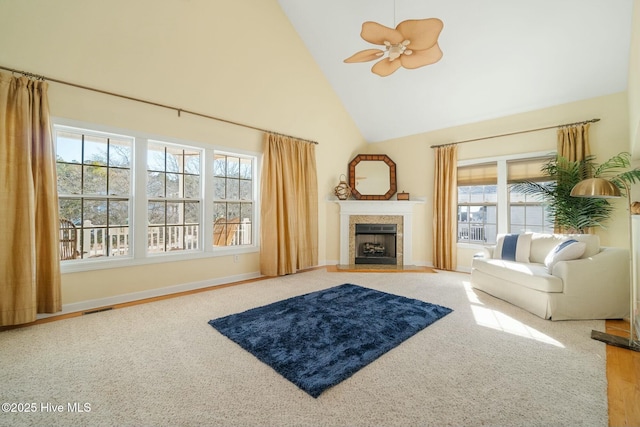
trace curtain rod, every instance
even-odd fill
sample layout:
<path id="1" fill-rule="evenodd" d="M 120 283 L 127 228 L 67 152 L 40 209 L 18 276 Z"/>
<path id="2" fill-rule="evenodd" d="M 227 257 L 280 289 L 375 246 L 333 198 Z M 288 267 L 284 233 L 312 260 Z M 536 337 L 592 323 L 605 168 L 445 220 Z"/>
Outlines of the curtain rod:
<path id="1" fill-rule="evenodd" d="M 455 145 L 464 143 L 494 138 L 519 134 L 532 132 L 549 129 L 582 124 L 593 123 L 597 122 L 601 120 L 600 118 L 596 118 L 588 120 L 577 122 L 544 127 L 539 128 L 520 131 L 483 137 L 472 139 L 443 144 L 429 146 L 433 148 L 450 145 Z"/>
<path id="2" fill-rule="evenodd" d="M 27 77 L 44 81 L 45 80 L 78 88 L 108 95 L 142 103 L 154 106 L 168 109 L 176 111 L 180 117 L 182 113 L 185 113 L 200 117 L 214 120 L 234 125 L 259 131 L 283 136 L 297 139 L 306 142 L 318 145 L 318 142 L 311 140 L 288 135 L 233 121 L 184 109 L 168 105 L 120 94 L 104 90 L 65 81 L 10 68 L 0 65 L 0 69 L 20 74 Z"/>

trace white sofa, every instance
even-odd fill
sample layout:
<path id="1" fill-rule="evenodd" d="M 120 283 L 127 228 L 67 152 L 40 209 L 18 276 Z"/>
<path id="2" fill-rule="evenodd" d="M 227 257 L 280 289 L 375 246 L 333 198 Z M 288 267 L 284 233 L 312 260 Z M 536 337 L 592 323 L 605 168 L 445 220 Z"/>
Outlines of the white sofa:
<path id="1" fill-rule="evenodd" d="M 629 316 L 629 250 L 621 248 L 600 247 L 598 235 L 565 235 L 532 233 L 528 254 L 529 262 L 521 262 L 499 259 L 494 255 L 495 246 L 485 248 L 484 253 L 476 255 L 472 261 L 471 280 L 472 287 L 509 302 L 545 319 L 557 320 L 580 319 L 614 319 Z M 584 254 L 578 259 L 557 262 L 549 272 L 545 262 L 547 255 L 568 238 L 587 243 Z"/>

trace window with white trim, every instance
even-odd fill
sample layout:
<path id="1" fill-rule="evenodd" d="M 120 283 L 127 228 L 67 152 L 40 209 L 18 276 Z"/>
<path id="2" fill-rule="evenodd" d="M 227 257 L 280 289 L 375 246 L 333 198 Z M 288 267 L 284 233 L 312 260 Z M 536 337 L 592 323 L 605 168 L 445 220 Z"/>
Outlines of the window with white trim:
<path id="1" fill-rule="evenodd" d="M 469 243 L 490 244 L 495 243 L 498 234 L 507 233 L 540 232 L 553 232 L 553 218 L 549 217 L 543 202 L 514 189 L 512 183 L 524 181 L 543 181 L 547 178 L 539 172 L 543 162 L 549 159 L 549 154 L 532 153 L 518 156 L 505 156 L 489 160 L 485 159 L 462 161 L 458 163 L 458 224 L 457 239 L 458 243 Z"/>
<path id="2" fill-rule="evenodd" d="M 149 253 L 183 250 L 195 250 L 199 248 L 201 221 L 202 192 L 200 172 L 201 168 L 202 150 L 192 147 L 181 146 L 155 141 L 149 141 L 147 148 L 147 196 L 148 234 L 147 249 Z"/>
<path id="3" fill-rule="evenodd" d="M 544 205 L 541 201 L 527 194 L 518 191 L 510 185 L 509 198 L 509 233 L 516 233 L 532 232 L 543 233 L 554 233 L 554 223 L 550 221 Z"/>
<path id="4" fill-rule="evenodd" d="M 101 257 L 117 257 L 130 255 L 129 242 L 131 234 L 130 226 L 132 189 L 132 160 L 133 138 L 114 134 L 101 133 L 69 128 L 56 128 L 55 134 L 59 205 L 59 214 L 61 221 L 70 221 L 75 227 L 74 234 L 75 248 L 67 252 L 67 259 L 83 259 Z"/>
<path id="5" fill-rule="evenodd" d="M 68 125 L 68 121 L 54 119 L 53 134 L 56 147 L 61 245 L 61 256 L 65 266 L 86 266 L 71 267 L 71 271 L 127 265 L 133 260 L 137 263 L 158 262 L 151 259 L 178 259 L 257 251 L 256 238 L 257 183 L 258 153 L 221 149 L 207 145 L 152 137 L 136 132 L 112 132 L 102 127 Z"/>
<path id="6" fill-rule="evenodd" d="M 485 163 L 458 168 L 458 242 L 471 243 L 492 243 L 496 242 L 497 224 L 497 180 L 496 163 Z"/>
<path id="7" fill-rule="evenodd" d="M 509 189 L 508 197 L 509 207 L 509 233 L 516 233 L 532 232 L 545 233 L 553 233 L 554 225 L 545 208 L 544 201 L 520 191 L 512 184 L 523 181 L 536 182 L 542 183 L 547 182 L 548 178 L 542 174 L 541 169 L 543 165 L 550 157 L 536 157 L 524 159 L 507 160 L 507 181 Z"/>
<path id="8" fill-rule="evenodd" d="M 254 164 L 255 158 L 248 156 L 242 156 L 230 153 L 216 152 L 214 156 L 213 172 L 214 182 L 213 220 L 214 224 L 213 247 L 251 245 L 253 242 L 254 192 Z"/>

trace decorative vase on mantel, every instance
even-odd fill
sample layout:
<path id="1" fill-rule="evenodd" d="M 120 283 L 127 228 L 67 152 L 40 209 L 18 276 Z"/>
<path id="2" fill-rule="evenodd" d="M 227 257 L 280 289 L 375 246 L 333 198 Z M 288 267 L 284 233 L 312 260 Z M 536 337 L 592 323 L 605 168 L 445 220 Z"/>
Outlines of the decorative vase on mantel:
<path id="1" fill-rule="evenodd" d="M 343 173 L 341 176 L 341 180 L 338 185 L 334 188 L 334 193 L 339 200 L 347 200 L 351 195 L 351 187 L 347 184 L 346 179 L 346 177 Z"/>

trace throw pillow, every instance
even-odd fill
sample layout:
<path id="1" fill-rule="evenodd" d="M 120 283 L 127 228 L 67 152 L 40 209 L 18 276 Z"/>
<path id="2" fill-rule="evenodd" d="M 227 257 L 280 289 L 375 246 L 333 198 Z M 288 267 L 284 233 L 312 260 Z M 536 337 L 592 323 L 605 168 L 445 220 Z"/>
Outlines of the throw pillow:
<path id="1" fill-rule="evenodd" d="M 530 250 L 532 234 L 528 233 L 524 234 L 510 234 L 498 235 L 494 252 L 494 259 L 500 259 L 528 263 L 529 261 Z"/>
<path id="2" fill-rule="evenodd" d="M 586 243 L 577 241 L 574 239 L 569 239 L 559 244 L 549 252 L 545 259 L 545 264 L 550 274 L 551 274 L 553 268 L 557 262 L 577 259 L 581 257 L 585 251 L 586 247 Z"/>

